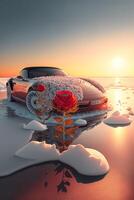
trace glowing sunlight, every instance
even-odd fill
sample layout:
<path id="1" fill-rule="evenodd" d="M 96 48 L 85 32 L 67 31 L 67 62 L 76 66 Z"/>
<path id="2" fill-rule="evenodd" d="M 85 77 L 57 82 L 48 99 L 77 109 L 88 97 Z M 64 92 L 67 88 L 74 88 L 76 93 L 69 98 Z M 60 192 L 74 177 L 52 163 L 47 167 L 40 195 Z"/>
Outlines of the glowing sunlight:
<path id="1" fill-rule="evenodd" d="M 116 72 L 120 72 L 120 69 L 122 71 L 125 66 L 125 60 L 121 57 L 117 57 L 113 58 L 112 62 L 112 66 L 113 68 Z"/>

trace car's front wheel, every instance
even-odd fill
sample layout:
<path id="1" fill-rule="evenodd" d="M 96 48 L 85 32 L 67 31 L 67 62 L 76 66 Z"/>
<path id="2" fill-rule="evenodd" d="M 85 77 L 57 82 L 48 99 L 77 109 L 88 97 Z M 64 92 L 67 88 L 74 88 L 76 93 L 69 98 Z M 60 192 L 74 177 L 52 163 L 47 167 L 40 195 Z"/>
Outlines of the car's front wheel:
<path id="1" fill-rule="evenodd" d="M 13 101 L 12 93 L 10 85 L 8 83 L 7 88 L 7 98 L 9 102 Z"/>

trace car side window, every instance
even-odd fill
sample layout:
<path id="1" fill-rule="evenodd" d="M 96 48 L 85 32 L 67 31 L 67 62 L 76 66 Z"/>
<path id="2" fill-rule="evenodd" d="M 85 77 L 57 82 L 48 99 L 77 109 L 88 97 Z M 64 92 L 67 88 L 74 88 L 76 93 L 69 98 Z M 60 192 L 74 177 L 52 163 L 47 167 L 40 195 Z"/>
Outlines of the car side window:
<path id="1" fill-rule="evenodd" d="M 20 73 L 20 77 L 21 76 L 25 79 L 29 78 L 27 76 L 27 71 L 26 70 L 22 70 Z"/>

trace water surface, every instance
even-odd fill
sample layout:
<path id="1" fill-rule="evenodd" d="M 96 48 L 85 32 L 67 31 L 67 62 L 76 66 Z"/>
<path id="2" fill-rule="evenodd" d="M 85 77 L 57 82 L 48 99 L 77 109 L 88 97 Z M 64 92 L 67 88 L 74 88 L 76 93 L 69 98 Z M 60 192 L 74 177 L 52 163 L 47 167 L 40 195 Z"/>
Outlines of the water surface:
<path id="1" fill-rule="evenodd" d="M 134 156 L 133 158 L 134 150 L 134 122 L 129 126 L 123 127 L 113 128 L 104 124 L 101 120 L 97 125 L 86 128 L 81 129 L 81 134 L 78 135 L 73 142 L 75 144 L 81 143 L 86 147 L 92 148 L 97 150 L 104 154 L 108 161 L 110 166 L 110 171 L 105 177 L 101 177 L 97 179 L 91 179 L 93 178 L 87 180 L 81 177 L 66 166 L 60 166 L 60 163 L 44 163 L 44 164 L 31 167 L 7 177 L 0 179 L 0 199 L 7 200 L 77 200 L 75 199 L 82 200 L 84 199 L 89 200 L 100 200 L 104 199 L 113 200 L 134 200 Z M 113 110 L 117 110 L 123 113 L 128 113 L 127 108 L 130 107 L 134 110 L 134 78 L 126 78 L 122 79 L 116 78 L 117 79 L 111 78 L 99 78 L 94 79 L 97 80 L 105 86 L 109 100 L 113 107 Z M 7 108 L 0 104 L 1 110 L 0 114 L 1 118 L 5 116 L 7 117 L 11 117 L 11 113 Z M 58 185 L 64 180 L 67 184 L 66 191 L 58 191 Z M 65 175 L 66 170 L 71 175 Z M 59 167 L 59 173 L 55 170 Z M 131 116 L 132 120 L 134 117 Z"/>

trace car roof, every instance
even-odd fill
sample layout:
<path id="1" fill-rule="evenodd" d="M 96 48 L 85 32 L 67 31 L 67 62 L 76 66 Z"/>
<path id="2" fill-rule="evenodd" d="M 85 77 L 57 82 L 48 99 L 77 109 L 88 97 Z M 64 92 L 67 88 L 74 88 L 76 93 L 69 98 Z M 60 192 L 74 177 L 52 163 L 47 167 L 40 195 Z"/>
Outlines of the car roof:
<path id="1" fill-rule="evenodd" d="M 26 67 L 21 70 L 27 70 L 37 68 L 48 68 L 49 70 L 49 68 L 53 69 L 57 69 L 61 70 L 61 69 L 57 67 L 45 66 L 33 66 L 29 67 Z"/>

